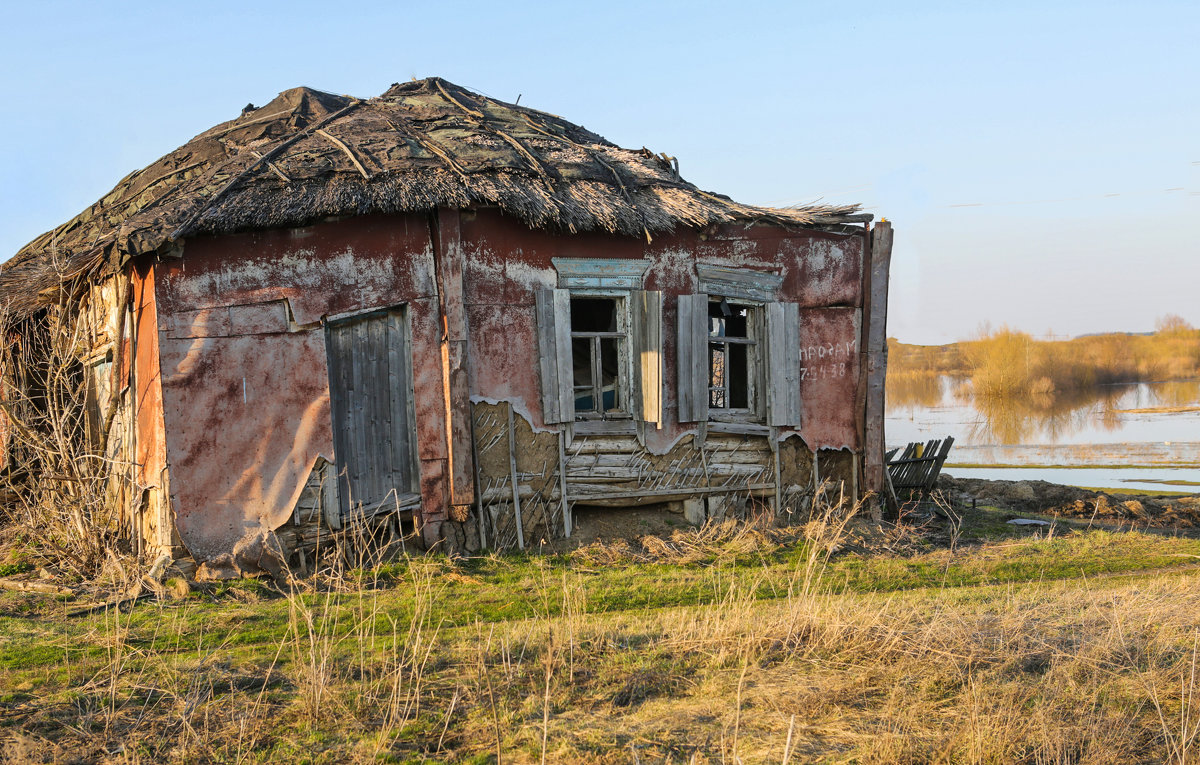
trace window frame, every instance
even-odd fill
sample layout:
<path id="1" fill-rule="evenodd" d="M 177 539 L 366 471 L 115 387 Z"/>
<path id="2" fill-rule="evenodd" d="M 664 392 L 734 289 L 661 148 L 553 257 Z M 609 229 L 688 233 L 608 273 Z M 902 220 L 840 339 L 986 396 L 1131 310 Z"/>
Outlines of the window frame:
<path id="1" fill-rule="evenodd" d="M 592 383 L 593 399 L 600 404 L 595 411 L 581 412 L 574 407 L 577 389 L 572 378 L 570 387 L 574 422 L 632 422 L 634 418 L 633 408 L 632 371 L 630 356 L 631 339 L 630 334 L 631 318 L 629 314 L 629 290 L 580 288 L 569 290 L 570 299 L 612 299 L 615 303 L 617 330 L 610 332 L 576 332 L 572 327 L 568 327 L 572 345 L 575 339 L 588 339 L 593 341 L 591 349 Z M 599 341 L 602 337 L 617 339 L 617 372 L 616 389 L 623 408 L 610 414 L 603 410 L 603 379 L 597 380 L 596 374 L 600 365 L 598 354 Z"/>
<path id="2" fill-rule="evenodd" d="M 551 260 L 557 272 L 555 286 L 538 287 L 534 290 L 539 356 L 543 422 L 564 427 L 569 442 L 574 435 L 600 434 L 641 435 L 646 427 L 662 428 L 663 422 L 663 291 L 644 289 L 645 275 L 652 262 L 648 259 L 616 259 L 556 257 Z M 622 339 L 618 341 L 618 387 L 625 396 L 623 411 L 603 417 L 590 412 L 580 418 L 575 414 L 574 341 L 571 330 L 570 307 L 573 298 L 607 298 L 616 300 L 619 328 Z"/>
<path id="3" fill-rule="evenodd" d="M 676 410 L 679 423 L 696 423 L 713 431 L 745 433 L 769 433 L 775 427 L 801 428 L 804 416 L 799 352 L 803 331 L 798 303 L 779 300 L 784 277 L 777 272 L 706 263 L 697 263 L 697 291 L 677 295 L 677 337 L 676 352 L 677 386 Z M 714 414 L 709 411 L 711 368 L 708 342 L 710 335 L 709 302 L 715 298 L 741 305 L 757 305 L 760 309 L 757 326 L 759 331 L 758 400 L 753 418 L 740 414 L 730 415 L 723 409 Z"/>
<path id="4" fill-rule="evenodd" d="M 763 392 L 765 381 L 765 369 L 766 363 L 764 313 L 762 301 L 708 293 L 708 306 L 723 303 L 748 309 L 746 338 L 718 338 L 713 336 L 710 329 L 707 339 L 708 355 L 708 422 L 764 424 L 766 416 Z M 724 344 L 727 350 L 730 344 L 748 345 L 747 358 L 747 407 L 715 407 L 712 402 L 712 392 L 717 389 L 712 386 L 713 367 L 712 346 L 716 344 Z M 725 395 L 727 403 L 730 397 L 729 386 L 730 377 L 728 369 L 729 355 L 726 349 Z"/>

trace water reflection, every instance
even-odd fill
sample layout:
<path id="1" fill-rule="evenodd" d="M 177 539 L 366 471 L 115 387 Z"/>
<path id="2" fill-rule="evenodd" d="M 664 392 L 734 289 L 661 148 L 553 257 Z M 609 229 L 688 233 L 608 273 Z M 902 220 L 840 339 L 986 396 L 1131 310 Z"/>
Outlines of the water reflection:
<path id="1" fill-rule="evenodd" d="M 886 379 L 886 397 L 889 407 L 907 408 L 917 406 L 934 408 L 941 402 L 943 394 L 943 380 L 946 376 L 935 373 L 919 372 L 889 374 Z"/>
<path id="2" fill-rule="evenodd" d="M 973 407 L 981 416 L 970 427 L 970 442 L 977 443 L 1021 444 L 1045 440 L 1059 443 L 1088 428 L 1097 428 L 1107 431 L 1120 430 L 1123 424 L 1115 404 L 1135 386 L 1111 386 L 1089 393 L 1080 392 L 1071 394 L 1036 394 L 1018 398 L 973 396 L 968 385 L 957 388 L 957 396 L 960 402 Z"/>
<path id="3" fill-rule="evenodd" d="M 1167 407 L 1182 407 L 1192 405 L 1200 400 L 1200 381 L 1171 381 L 1157 384 L 1151 387 L 1151 393 L 1157 405 Z"/>
<path id="4" fill-rule="evenodd" d="M 1020 445 L 1024 444 L 1109 443 L 1117 441 L 1196 441 L 1200 423 L 1200 381 L 1106 385 L 1084 391 L 1033 394 L 1019 397 L 993 397 L 975 396 L 969 379 L 935 374 L 909 373 L 887 378 L 887 392 L 889 441 L 918 440 L 952 434 L 964 444 Z"/>

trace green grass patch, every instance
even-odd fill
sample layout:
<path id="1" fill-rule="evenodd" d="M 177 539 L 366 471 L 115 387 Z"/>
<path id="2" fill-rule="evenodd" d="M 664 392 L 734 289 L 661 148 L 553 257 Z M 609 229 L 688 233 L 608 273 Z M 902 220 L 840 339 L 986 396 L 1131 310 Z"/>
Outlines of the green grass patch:
<path id="1" fill-rule="evenodd" d="M 946 462 L 943 467 L 947 469 L 955 468 L 970 469 L 1010 469 L 1014 470 L 1035 469 L 1097 469 L 1114 470 L 1155 469 L 1171 469 L 1178 468 L 1191 469 L 1200 468 L 1200 463 L 1192 462 L 1173 462 L 1138 464 L 1110 464 L 1094 463 L 1072 464 L 1022 464 L 1016 465 L 1009 463 L 956 463 Z"/>
<path id="2" fill-rule="evenodd" d="M 17 562 L 13 563 L 8 563 L 0 564 L 0 577 L 4 577 L 22 574 L 31 571 L 35 568 L 33 564 L 22 562 Z"/>

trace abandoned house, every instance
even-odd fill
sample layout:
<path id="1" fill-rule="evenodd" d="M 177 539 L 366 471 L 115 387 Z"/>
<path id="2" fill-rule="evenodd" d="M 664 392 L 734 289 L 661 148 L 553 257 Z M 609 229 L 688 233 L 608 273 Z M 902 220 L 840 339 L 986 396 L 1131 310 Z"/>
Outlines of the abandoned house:
<path id="1" fill-rule="evenodd" d="M 386 516 L 417 532 L 414 539 L 461 549 L 516 548 L 571 535 L 576 510 L 665 504 L 694 522 L 751 512 L 800 513 L 826 479 L 859 496 L 882 488 L 884 339 L 891 227 L 850 206 L 773 209 L 743 205 L 683 181 L 673 157 L 620 147 L 556 116 L 479 95 L 438 78 L 403 83 L 367 100 L 296 88 L 201 134 L 143 170 L 132 173 L 88 210 L 26 246 L 0 270 L 0 307 L 36 328 L 38 313 L 72 293 L 86 340 L 78 355 L 106 433 L 101 443 L 124 488 L 116 493 L 122 526 L 139 551 L 190 554 L 216 571 L 255 570 L 266 557 L 291 554 L 345 524 Z"/>

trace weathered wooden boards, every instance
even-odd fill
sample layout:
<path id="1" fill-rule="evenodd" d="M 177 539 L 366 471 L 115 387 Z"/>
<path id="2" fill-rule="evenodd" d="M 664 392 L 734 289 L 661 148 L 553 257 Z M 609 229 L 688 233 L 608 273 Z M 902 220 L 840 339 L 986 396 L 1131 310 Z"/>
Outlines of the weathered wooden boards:
<path id="1" fill-rule="evenodd" d="M 437 235 L 435 241 L 440 307 L 444 323 L 444 336 L 442 340 L 443 382 L 446 407 L 446 429 L 451 515 L 464 520 L 474 500 L 474 477 L 471 410 L 469 395 L 468 335 L 464 287 L 465 257 L 461 242 L 460 214 L 457 208 L 438 208 L 436 216 Z"/>
<path id="2" fill-rule="evenodd" d="M 909 443 L 899 457 L 894 457 L 898 449 L 893 450 L 887 454 L 887 469 L 892 487 L 896 490 L 907 490 L 916 494 L 919 500 L 925 496 L 935 488 L 937 479 L 954 442 L 954 438 L 949 436 L 942 440 L 931 440 L 923 445 L 919 443 Z"/>
<path id="3" fill-rule="evenodd" d="M 867 492 L 881 493 L 884 488 L 884 415 L 887 354 L 886 323 L 890 262 L 892 243 L 892 227 L 888 221 L 882 220 L 875 225 L 872 231 L 867 290 L 866 345 L 865 349 L 866 372 L 864 436 L 862 447 L 864 455 L 864 487 Z"/>
<path id="4" fill-rule="evenodd" d="M 355 512 L 369 512 L 392 505 L 395 495 L 409 493 L 413 485 L 414 439 L 409 407 L 412 399 L 409 377 L 409 354 L 406 327 L 402 312 L 394 309 L 327 325 L 326 329 L 335 452 L 338 456 L 339 490 L 342 516 Z"/>
<path id="5" fill-rule="evenodd" d="M 568 501 L 601 506 L 626 506 L 678 500 L 691 497 L 752 492 L 775 493 L 775 457 L 766 438 L 761 437 L 731 435 L 727 436 L 709 436 L 698 449 L 693 441 L 685 441 L 665 455 L 654 455 L 641 448 L 636 439 L 625 437 L 590 437 L 578 440 L 567 449 L 566 491 Z"/>

